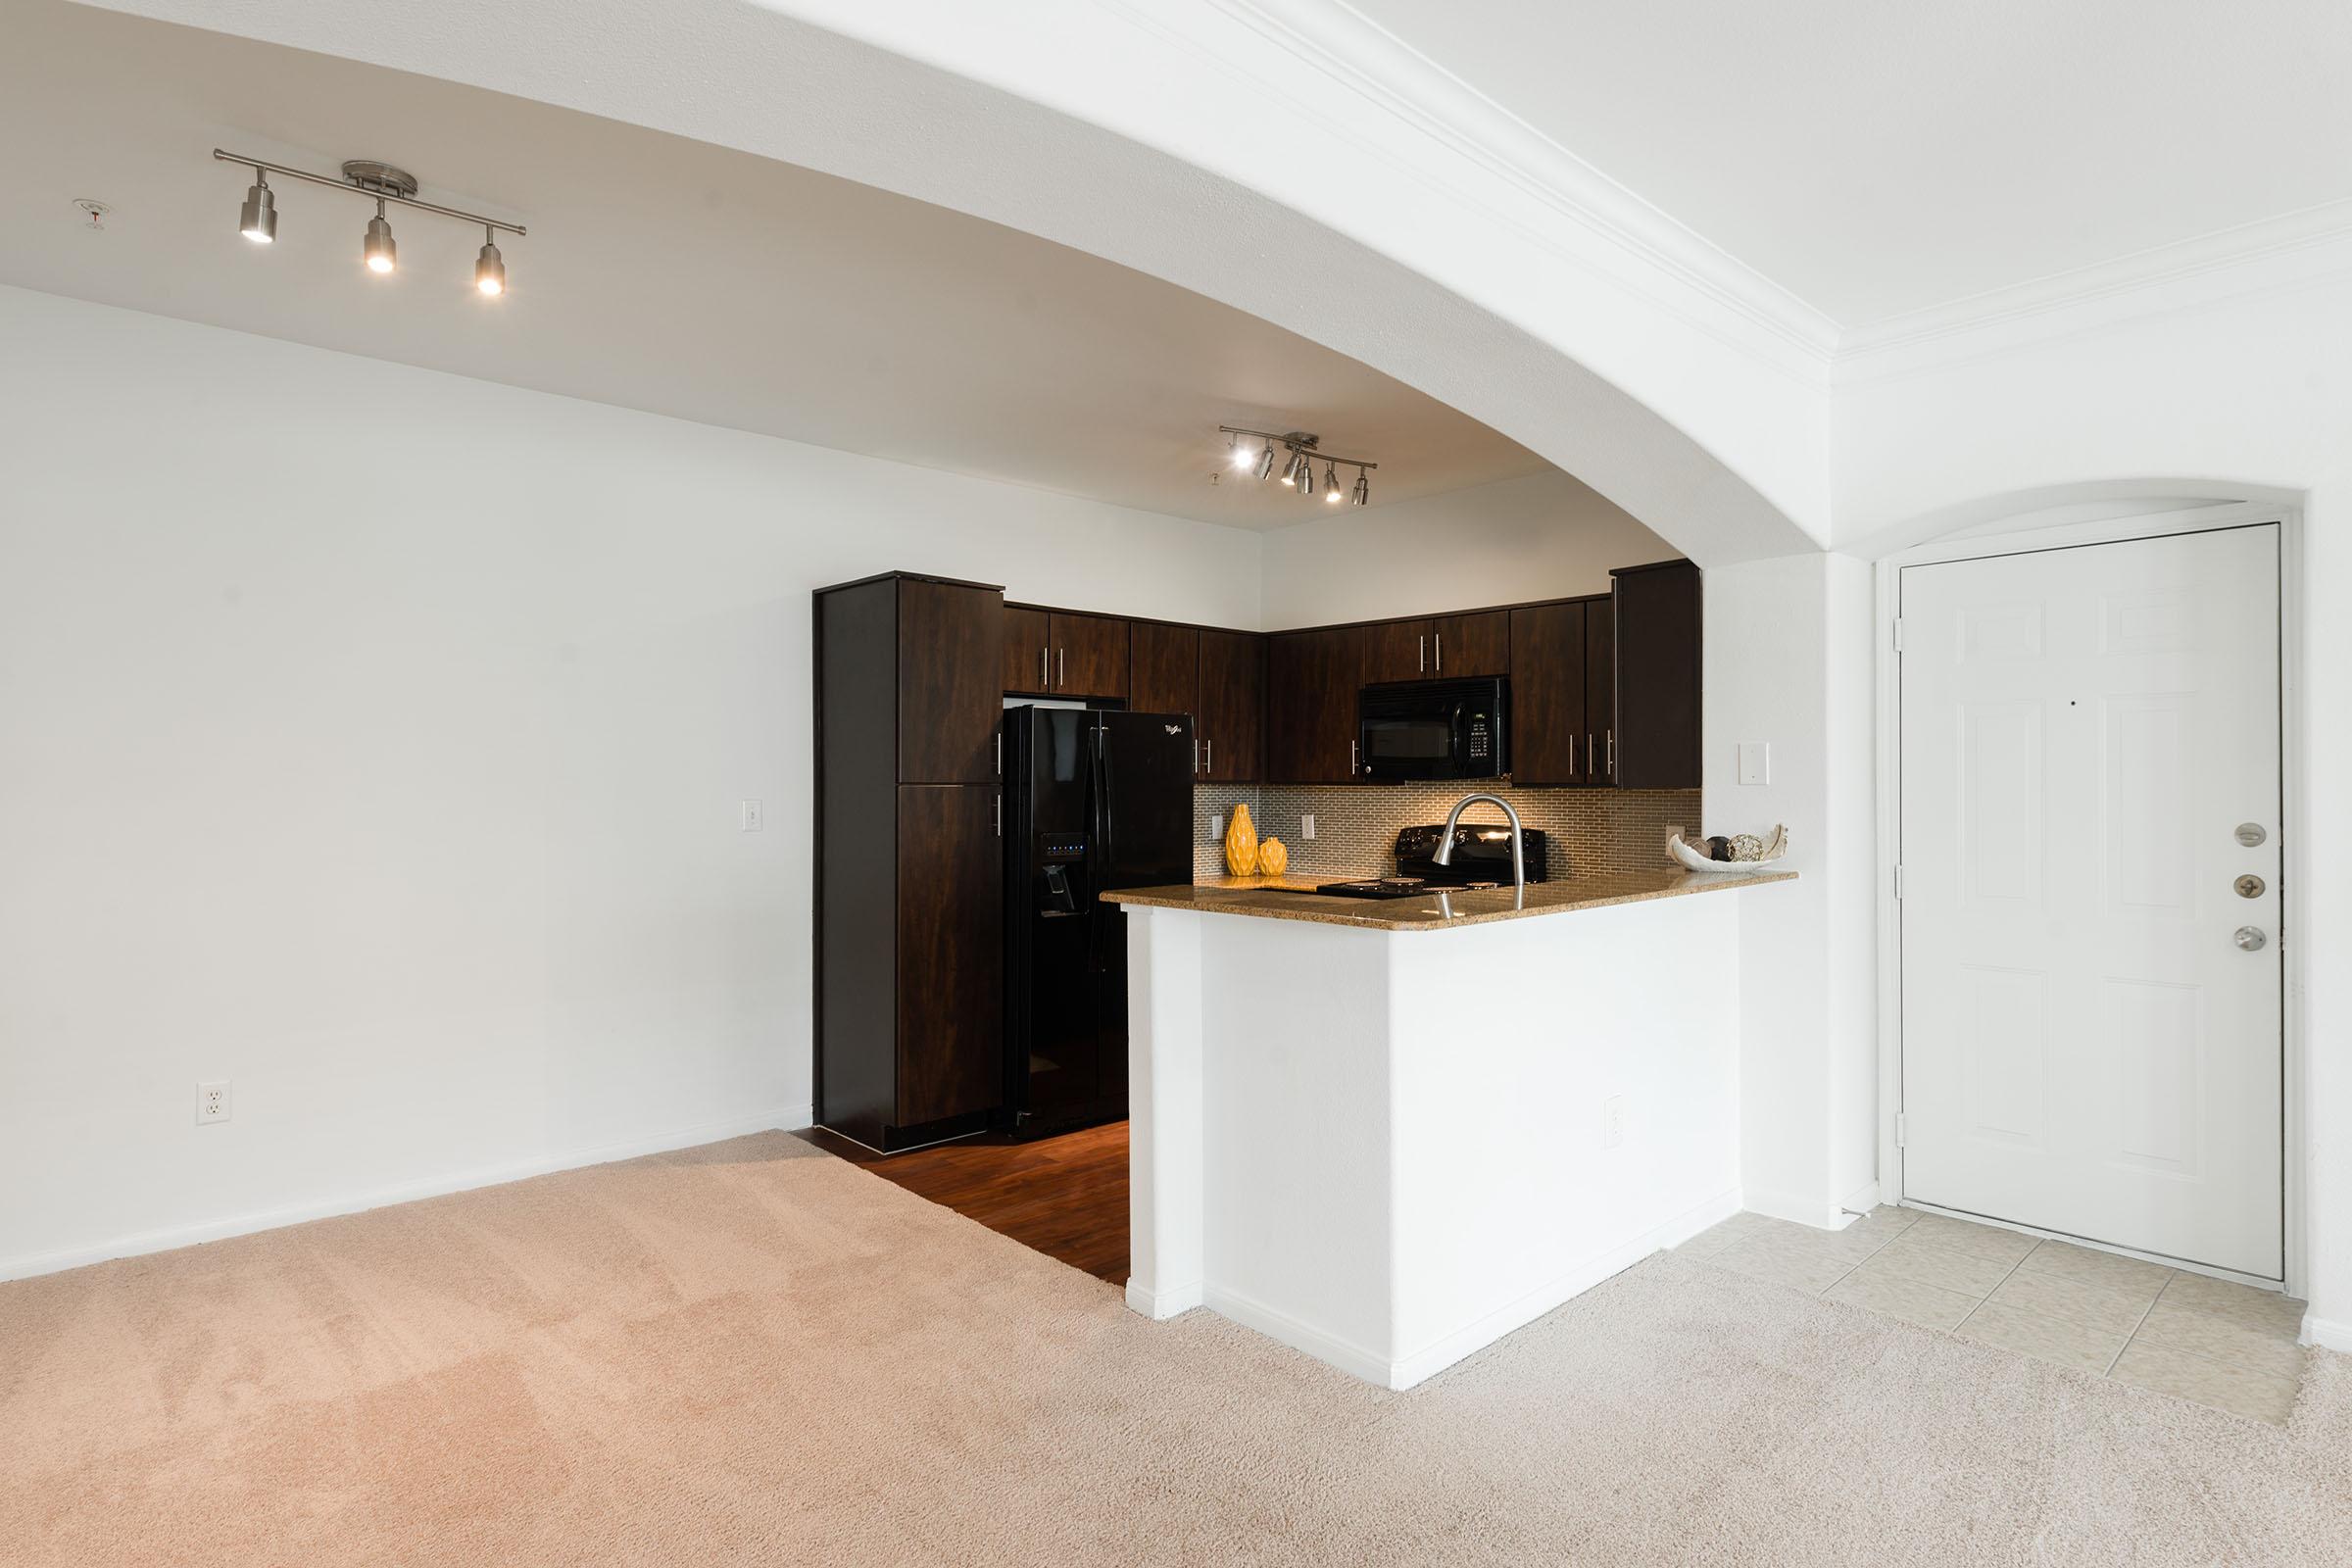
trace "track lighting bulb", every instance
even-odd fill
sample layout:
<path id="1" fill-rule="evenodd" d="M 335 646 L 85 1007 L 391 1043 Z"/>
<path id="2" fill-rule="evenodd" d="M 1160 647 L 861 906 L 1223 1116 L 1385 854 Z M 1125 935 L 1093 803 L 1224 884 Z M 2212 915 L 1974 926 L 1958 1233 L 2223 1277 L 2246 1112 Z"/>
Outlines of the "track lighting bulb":
<path id="1" fill-rule="evenodd" d="M 1257 458 L 1239 443 L 1238 437 L 1229 435 L 1229 466 L 1238 472 L 1247 472 L 1256 464 Z"/>
<path id="2" fill-rule="evenodd" d="M 495 243 L 492 231 L 485 228 L 485 242 L 478 254 L 475 276 L 477 290 L 483 295 L 493 297 L 503 294 L 505 286 L 505 270 L 501 253 Z"/>
<path id="3" fill-rule="evenodd" d="M 391 227 L 384 215 L 384 203 L 378 200 L 376 217 L 369 220 L 366 233 L 364 255 L 367 267 L 377 274 L 389 274 L 396 268 L 396 247 Z"/>
<path id="4" fill-rule="evenodd" d="M 1271 476 L 1275 461 L 1274 451 L 1270 440 L 1268 440 L 1255 466 L 1255 474 L 1258 479 L 1263 480 Z"/>
<path id="5" fill-rule="evenodd" d="M 1325 479 L 1324 498 L 1327 504 L 1338 505 L 1343 501 L 1343 494 L 1337 481 L 1335 465 L 1327 465 Z"/>
<path id="6" fill-rule="evenodd" d="M 273 242 L 276 219 L 273 193 L 268 185 L 264 172 L 257 168 L 255 172 L 255 183 L 249 187 L 240 211 L 240 230 L 250 241 L 265 244 Z"/>
<path id="7" fill-rule="evenodd" d="M 1351 504 L 1359 507 L 1368 506 L 1368 474 L 1359 468 L 1359 474 L 1351 493 Z"/>

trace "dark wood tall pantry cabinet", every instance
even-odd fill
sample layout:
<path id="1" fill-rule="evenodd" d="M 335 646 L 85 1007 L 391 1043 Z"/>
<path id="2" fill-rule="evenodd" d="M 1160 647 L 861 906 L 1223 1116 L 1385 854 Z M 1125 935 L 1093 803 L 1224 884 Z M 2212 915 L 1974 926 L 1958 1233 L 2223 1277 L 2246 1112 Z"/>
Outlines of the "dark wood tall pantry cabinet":
<path id="1" fill-rule="evenodd" d="M 1001 588 L 894 572 L 815 592 L 816 776 L 815 870 L 817 1121 L 870 1147 L 886 1151 L 978 1128 L 1001 1101 L 1003 1077 L 1003 880 L 1000 675 L 1006 634 Z"/>

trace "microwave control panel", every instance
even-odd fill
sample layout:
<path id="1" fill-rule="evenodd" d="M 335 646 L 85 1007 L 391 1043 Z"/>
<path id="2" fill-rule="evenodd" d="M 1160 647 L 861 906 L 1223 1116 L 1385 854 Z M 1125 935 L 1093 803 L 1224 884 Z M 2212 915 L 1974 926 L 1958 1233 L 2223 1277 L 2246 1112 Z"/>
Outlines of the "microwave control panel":
<path id="1" fill-rule="evenodd" d="M 1468 760 L 1476 761 L 1490 760 L 1493 755 L 1493 728 L 1490 714 L 1483 712 L 1473 712 L 1468 717 L 1467 730 Z"/>

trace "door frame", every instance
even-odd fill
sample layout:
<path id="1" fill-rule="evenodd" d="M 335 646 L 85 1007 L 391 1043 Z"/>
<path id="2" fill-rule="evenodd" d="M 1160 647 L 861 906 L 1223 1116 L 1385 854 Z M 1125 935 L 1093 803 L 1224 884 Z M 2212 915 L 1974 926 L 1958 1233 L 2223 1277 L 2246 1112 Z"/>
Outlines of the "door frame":
<path id="1" fill-rule="evenodd" d="M 2304 1015 L 2303 893 L 2310 871 L 2303 833 L 2302 768 L 2304 737 L 2301 574 L 2303 524 L 2299 510 L 2270 501 L 2215 504 L 2177 512 L 1948 538 L 1888 555 L 1875 564 L 1876 786 L 1879 1069 L 1879 1166 L 1886 1201 L 1934 1210 L 1906 1198 L 1897 1121 L 1903 1102 L 1902 944 L 1895 877 L 1899 861 L 1902 772 L 1900 758 L 1901 690 L 1895 634 L 1901 570 L 1908 567 L 2270 524 L 2278 526 L 2280 894 L 2283 1291 L 2294 1298 L 2306 1296 L 2308 1256 L 2305 1097 L 2308 1061 Z M 2274 1290 L 2273 1282 L 2157 1256 L 2152 1260 Z M 2052 1235 L 2020 1223 L 2005 1227 L 2036 1235 Z M 2101 1250 L 2149 1256 L 2112 1246 Z"/>

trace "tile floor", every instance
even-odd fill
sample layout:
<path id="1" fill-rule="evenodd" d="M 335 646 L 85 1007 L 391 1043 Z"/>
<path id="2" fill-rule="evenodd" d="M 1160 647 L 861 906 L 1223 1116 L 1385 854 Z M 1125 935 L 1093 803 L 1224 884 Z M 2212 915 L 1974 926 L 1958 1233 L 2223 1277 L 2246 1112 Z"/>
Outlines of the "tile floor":
<path id="1" fill-rule="evenodd" d="M 2284 1423 L 2299 1389 L 2305 1353 L 2296 1343 L 2303 1303 L 2284 1297 L 2127 1257 L 1914 1210 L 1882 1206 L 1835 1234 L 1747 1212 L 1735 1216 L 1678 1248 L 1677 1253 L 1969 1339 L 2275 1424 Z"/>

